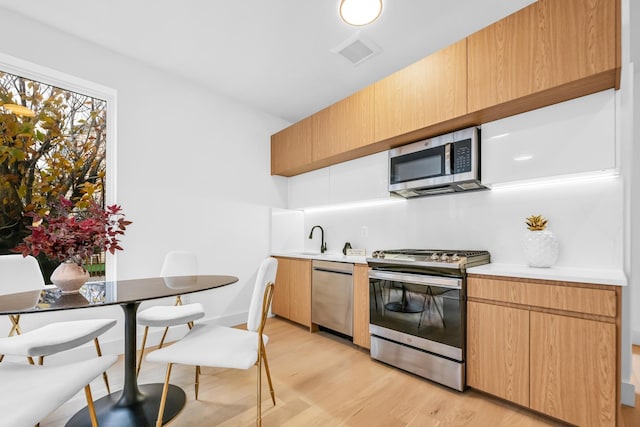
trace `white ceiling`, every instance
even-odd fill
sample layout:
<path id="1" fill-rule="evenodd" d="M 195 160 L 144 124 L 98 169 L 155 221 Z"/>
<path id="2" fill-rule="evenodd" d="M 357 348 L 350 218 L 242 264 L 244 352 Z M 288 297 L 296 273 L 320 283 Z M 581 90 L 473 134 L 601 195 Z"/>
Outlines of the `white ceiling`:
<path id="1" fill-rule="evenodd" d="M 339 0 L 157 0 L 150 2 L 139 0 L 111 0 L 98 2 L 94 0 L 0 0 L 0 6 L 125 55 L 187 79 L 291 122 L 297 121 L 418 60 L 533 2 L 528 0 L 385 0 L 381 17 L 371 25 L 359 29 L 345 24 L 338 16 Z M 380 47 L 381 53 L 356 66 L 330 51 L 358 31 Z"/>

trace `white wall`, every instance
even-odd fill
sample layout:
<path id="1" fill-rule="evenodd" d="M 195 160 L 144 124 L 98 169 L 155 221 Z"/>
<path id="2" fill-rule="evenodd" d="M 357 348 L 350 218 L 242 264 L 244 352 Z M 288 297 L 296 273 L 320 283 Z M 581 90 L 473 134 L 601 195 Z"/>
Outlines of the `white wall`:
<path id="1" fill-rule="evenodd" d="M 7 34 L 28 34 L 28 37 L 14 37 L 0 48 L 0 52 L 113 88 L 117 90 L 117 200 L 132 223 L 121 243 L 125 250 L 117 255 L 117 278 L 122 279 L 158 275 L 164 254 L 171 249 L 192 249 L 198 254 L 201 273 L 218 273 L 239 276 L 239 282 L 226 288 L 190 296 L 204 304 L 209 318 L 223 317 L 232 322 L 245 317 L 251 290 L 260 260 L 269 254 L 270 230 L 270 207 L 285 207 L 287 187 L 284 178 L 270 176 L 269 136 L 287 125 L 285 121 L 238 104 L 185 81 L 0 8 Z M 55 316 L 78 317 L 112 316 L 122 320 L 122 314 L 118 307 L 61 312 Z M 26 329 L 47 321 L 51 316 L 39 314 L 22 318 Z M 120 323 L 102 339 L 120 345 L 122 327 Z"/>

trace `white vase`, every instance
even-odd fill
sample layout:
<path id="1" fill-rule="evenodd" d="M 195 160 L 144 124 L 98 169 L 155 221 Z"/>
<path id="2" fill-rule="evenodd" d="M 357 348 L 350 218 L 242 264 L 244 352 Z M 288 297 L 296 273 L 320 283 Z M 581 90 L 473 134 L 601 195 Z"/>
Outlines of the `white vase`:
<path id="1" fill-rule="evenodd" d="M 61 293 L 78 293 L 80 288 L 89 280 L 89 274 L 83 266 L 79 265 L 72 261 L 67 261 L 60 264 L 53 272 L 50 277 L 53 284 L 63 292 Z"/>
<path id="2" fill-rule="evenodd" d="M 541 230 L 535 231 L 527 230 L 525 235 L 524 244 L 524 250 L 525 258 L 529 266 L 534 267 L 551 267 L 557 260 L 559 252 L 559 245 L 554 233 L 549 230 Z"/>

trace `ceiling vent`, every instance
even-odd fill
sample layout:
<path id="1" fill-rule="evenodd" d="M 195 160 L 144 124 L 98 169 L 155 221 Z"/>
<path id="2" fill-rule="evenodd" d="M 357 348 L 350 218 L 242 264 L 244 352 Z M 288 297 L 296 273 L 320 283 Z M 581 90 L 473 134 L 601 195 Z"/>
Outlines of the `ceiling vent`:
<path id="1" fill-rule="evenodd" d="M 376 44 L 362 36 L 359 31 L 339 45 L 331 50 L 331 52 L 338 54 L 354 65 L 358 65 L 368 59 L 380 52 L 381 50 Z"/>

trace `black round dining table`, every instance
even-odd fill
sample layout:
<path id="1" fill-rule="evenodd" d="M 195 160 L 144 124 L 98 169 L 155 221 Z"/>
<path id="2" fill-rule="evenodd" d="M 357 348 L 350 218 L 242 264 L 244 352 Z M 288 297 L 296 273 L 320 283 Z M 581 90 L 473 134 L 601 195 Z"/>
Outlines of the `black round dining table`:
<path id="1" fill-rule="evenodd" d="M 193 276 L 160 277 L 86 283 L 76 294 L 64 294 L 55 288 L 3 295 L 0 299 L 0 315 L 13 315 L 116 305 L 120 305 L 124 312 L 124 382 L 122 390 L 116 391 L 97 400 L 95 406 L 100 427 L 136 427 L 155 426 L 162 392 L 163 383 L 144 384 L 138 385 L 136 375 L 136 313 L 141 302 L 156 299 L 187 294 L 227 286 L 238 281 L 238 277 L 222 275 L 199 275 Z M 165 424 L 177 415 L 186 403 L 186 396 L 184 391 L 176 385 L 170 385 L 162 423 Z M 88 408 L 84 407 L 67 422 L 66 427 L 91 426 Z"/>

